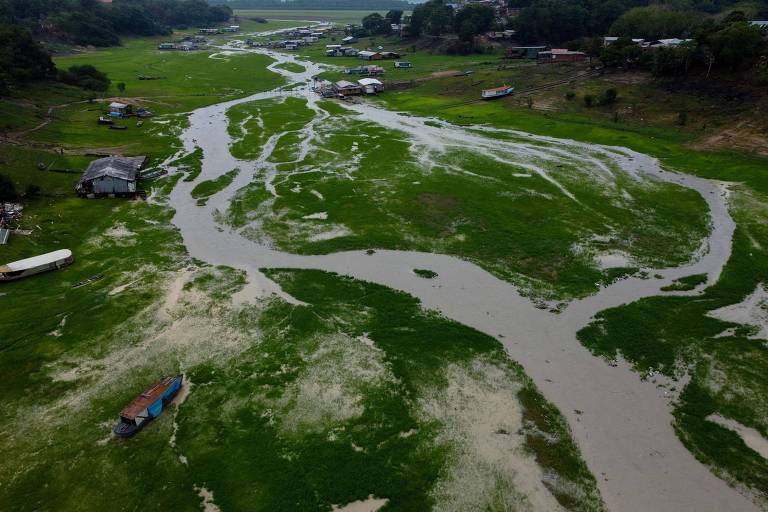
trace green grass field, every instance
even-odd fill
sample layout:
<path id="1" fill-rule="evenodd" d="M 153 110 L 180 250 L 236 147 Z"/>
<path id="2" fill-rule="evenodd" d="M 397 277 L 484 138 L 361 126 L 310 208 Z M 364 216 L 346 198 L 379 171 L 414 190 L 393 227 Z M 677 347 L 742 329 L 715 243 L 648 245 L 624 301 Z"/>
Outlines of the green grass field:
<path id="1" fill-rule="evenodd" d="M 636 273 L 637 267 L 600 270 L 594 261 L 596 254 L 619 251 L 627 253 L 638 265 L 665 266 L 683 263 L 696 248 L 707 229 L 704 203 L 696 193 L 665 184 L 638 182 L 618 171 L 606 182 L 595 178 L 591 153 L 574 148 L 568 150 L 585 158 L 576 165 L 563 161 L 545 161 L 507 153 L 495 156 L 510 159 L 511 163 L 456 148 L 434 154 L 423 148 L 410 148 L 408 137 L 321 102 L 330 114 L 316 123 L 316 140 L 322 140 L 321 150 L 311 151 L 304 160 L 296 161 L 301 143 L 306 140 L 305 127 L 316 118 L 303 99 L 289 98 L 282 102 L 272 100 L 240 105 L 230 111 L 230 133 L 235 137 L 234 154 L 241 158 L 255 158 L 269 137 L 280 137 L 269 159 L 279 172 L 274 182 L 277 197 L 270 195 L 260 179 L 239 193 L 231 207 L 229 223 L 251 237 L 292 252 L 311 254 L 373 248 L 421 250 L 453 254 L 472 260 L 538 298 L 561 299 L 593 293 L 597 283 L 609 282 L 620 275 Z M 564 195 L 544 177 L 528 174 L 526 164 L 541 165 L 579 200 Z M 260 229 L 251 229 L 250 219 L 255 219 Z M 456 172 L 457 165 L 472 175 Z M 524 138 L 511 139 L 523 144 Z"/>

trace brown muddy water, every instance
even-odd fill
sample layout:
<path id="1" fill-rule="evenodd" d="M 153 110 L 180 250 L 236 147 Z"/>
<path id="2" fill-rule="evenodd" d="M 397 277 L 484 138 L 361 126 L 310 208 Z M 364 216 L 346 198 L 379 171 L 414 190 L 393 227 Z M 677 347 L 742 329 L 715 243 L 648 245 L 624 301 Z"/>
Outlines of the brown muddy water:
<path id="1" fill-rule="evenodd" d="M 314 256 L 302 256 L 278 251 L 247 239 L 215 221 L 215 213 L 225 211 L 235 192 L 255 179 L 263 179 L 268 190 L 278 171 L 267 160 L 278 138 L 270 138 L 255 161 L 241 161 L 231 155 L 226 110 L 238 104 L 289 95 L 304 97 L 317 115 L 302 131 L 302 156 L 321 144 L 313 129 L 330 115 L 316 105 L 319 98 L 310 91 L 310 78 L 323 70 L 320 65 L 262 49 L 244 50 L 229 45 L 215 58 L 229 58 L 242 51 L 263 52 L 276 60 L 269 69 L 305 86 L 289 92 L 274 90 L 192 111 L 182 137 L 186 153 L 198 146 L 204 150 L 203 170 L 195 182 L 180 181 L 171 193 L 170 204 L 176 211 L 173 222 L 180 230 L 190 255 L 214 265 L 225 265 L 247 270 L 250 283 L 237 297 L 239 302 L 282 291 L 257 271 L 264 267 L 321 269 L 388 286 L 418 297 L 425 307 L 500 339 L 512 359 L 520 362 L 545 396 L 563 412 L 609 508 L 616 511 L 737 511 L 758 510 L 753 503 L 710 472 L 687 451 L 676 436 L 671 425 L 671 393 L 635 373 L 625 364 L 614 365 L 594 356 L 577 341 L 576 334 L 598 311 L 662 293 L 660 288 L 685 275 L 707 273 L 709 285 L 717 280 L 730 254 L 734 223 L 728 212 L 727 185 L 665 170 L 654 159 L 624 148 L 599 146 L 484 127 L 457 127 L 438 120 L 402 115 L 366 103 L 346 106 L 369 120 L 403 133 L 424 166 L 431 166 L 431 156 L 451 147 L 461 147 L 521 167 L 550 181 L 566 196 L 578 200 L 546 170 L 546 163 L 576 159 L 594 169 L 595 177 L 609 181 L 614 168 L 640 179 L 658 179 L 698 191 L 709 205 L 711 232 L 693 262 L 676 268 L 646 269 L 650 275 L 659 274 L 662 279 L 625 279 L 605 287 L 592 296 L 571 302 L 560 315 L 538 309 L 509 283 L 502 281 L 472 263 L 447 255 L 405 251 L 378 250 L 369 256 L 364 250 Z M 237 167 L 241 171 L 230 185 L 210 198 L 206 206 L 198 206 L 190 193 L 196 183 L 217 177 Z M 436 279 L 425 280 L 412 273 L 414 268 L 430 269 L 440 274 Z M 297 73 L 274 67 L 285 62 L 299 62 L 307 71 Z"/>

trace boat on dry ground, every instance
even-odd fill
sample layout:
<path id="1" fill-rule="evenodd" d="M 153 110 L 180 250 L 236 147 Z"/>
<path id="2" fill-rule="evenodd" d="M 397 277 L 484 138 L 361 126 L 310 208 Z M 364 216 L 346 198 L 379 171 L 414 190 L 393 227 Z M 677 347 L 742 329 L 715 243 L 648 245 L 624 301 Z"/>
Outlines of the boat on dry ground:
<path id="1" fill-rule="evenodd" d="M 127 438 L 135 434 L 149 422 L 160 415 L 167 404 L 171 402 L 182 386 L 183 375 L 165 376 L 148 387 L 126 407 L 120 412 L 120 419 L 114 429 L 115 436 Z"/>
<path id="2" fill-rule="evenodd" d="M 70 264 L 74 261 L 72 253 L 68 248 L 59 250 L 13 262 L 0 266 L 0 281 L 7 281 L 20 279 L 32 275 L 61 268 Z"/>
<path id="3" fill-rule="evenodd" d="M 513 93 L 514 87 L 508 85 L 504 85 L 496 88 L 486 89 L 482 90 L 482 99 L 492 99 L 501 97 L 509 95 Z"/>

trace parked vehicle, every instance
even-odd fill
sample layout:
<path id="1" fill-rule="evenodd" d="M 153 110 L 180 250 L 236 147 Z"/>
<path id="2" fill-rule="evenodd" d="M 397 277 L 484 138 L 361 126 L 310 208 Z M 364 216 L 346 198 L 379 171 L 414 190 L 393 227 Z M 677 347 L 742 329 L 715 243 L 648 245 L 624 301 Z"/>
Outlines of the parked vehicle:
<path id="1" fill-rule="evenodd" d="M 115 436 L 126 438 L 132 436 L 152 420 L 160 415 L 167 404 L 171 402 L 181 388 L 183 381 L 183 375 L 165 376 L 147 388 L 127 406 L 121 411 L 119 420 L 114 429 Z"/>

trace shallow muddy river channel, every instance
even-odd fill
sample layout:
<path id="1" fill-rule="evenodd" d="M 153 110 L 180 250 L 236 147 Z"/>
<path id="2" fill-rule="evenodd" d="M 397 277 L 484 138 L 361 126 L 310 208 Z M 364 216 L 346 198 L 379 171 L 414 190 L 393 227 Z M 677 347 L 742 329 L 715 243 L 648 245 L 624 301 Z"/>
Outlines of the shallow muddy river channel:
<path id="1" fill-rule="evenodd" d="M 275 143 L 274 137 L 263 148 L 259 159 L 241 162 L 230 154 L 227 109 L 239 104 L 288 94 L 304 97 L 317 116 L 305 130 L 301 151 L 312 151 L 312 126 L 329 114 L 317 106 L 318 96 L 309 90 L 311 77 L 322 71 L 321 66 L 268 50 L 225 47 L 219 57 L 244 50 L 266 53 L 276 61 L 269 69 L 302 86 L 292 91 L 274 90 L 192 111 L 182 137 L 186 153 L 201 146 L 204 155 L 202 173 L 192 182 L 180 181 L 171 194 L 170 204 L 175 210 L 174 224 L 179 228 L 190 255 L 211 264 L 235 267 L 247 271 L 250 283 L 235 299 L 245 301 L 271 293 L 283 294 L 257 270 L 266 267 L 321 269 L 388 286 L 419 298 L 424 306 L 497 338 L 505 346 L 510 357 L 521 364 L 547 398 L 563 412 L 609 508 L 616 511 L 730 511 L 757 510 L 755 505 L 714 475 L 686 450 L 673 431 L 670 401 L 675 397 L 665 388 L 644 379 L 624 363 L 612 364 L 594 356 L 577 341 L 576 334 L 598 311 L 661 293 L 660 288 L 685 275 L 708 273 L 708 285 L 716 280 L 729 256 L 734 223 L 728 212 L 726 185 L 662 169 L 654 159 L 623 148 L 588 146 L 589 150 L 610 159 L 628 173 L 653 177 L 696 190 L 705 199 L 710 211 L 711 231 L 696 261 L 678 268 L 644 269 L 655 279 L 624 278 L 584 299 L 573 301 L 560 314 L 539 309 L 507 282 L 501 280 L 472 263 L 451 256 L 420 252 L 377 250 L 372 255 L 363 250 L 315 256 L 303 256 L 280 252 L 247 239 L 215 221 L 215 212 L 224 212 L 236 191 L 256 179 L 274 180 L 274 172 L 263 172 Z M 404 133 L 414 145 L 434 149 L 454 145 L 484 153 L 499 146 L 519 156 L 535 151 L 538 158 L 564 158 L 571 148 L 585 149 L 584 143 L 527 135 L 530 145 L 503 135 L 520 133 L 479 127 L 458 127 L 434 120 L 398 114 L 367 103 L 346 106 L 365 115 L 365 119 Z M 216 178 L 237 167 L 241 170 L 232 183 L 200 207 L 190 193 L 196 183 Z M 307 71 L 298 74 L 275 66 L 287 62 L 299 62 Z M 437 279 L 423 279 L 412 271 L 417 268 L 437 271 Z"/>

